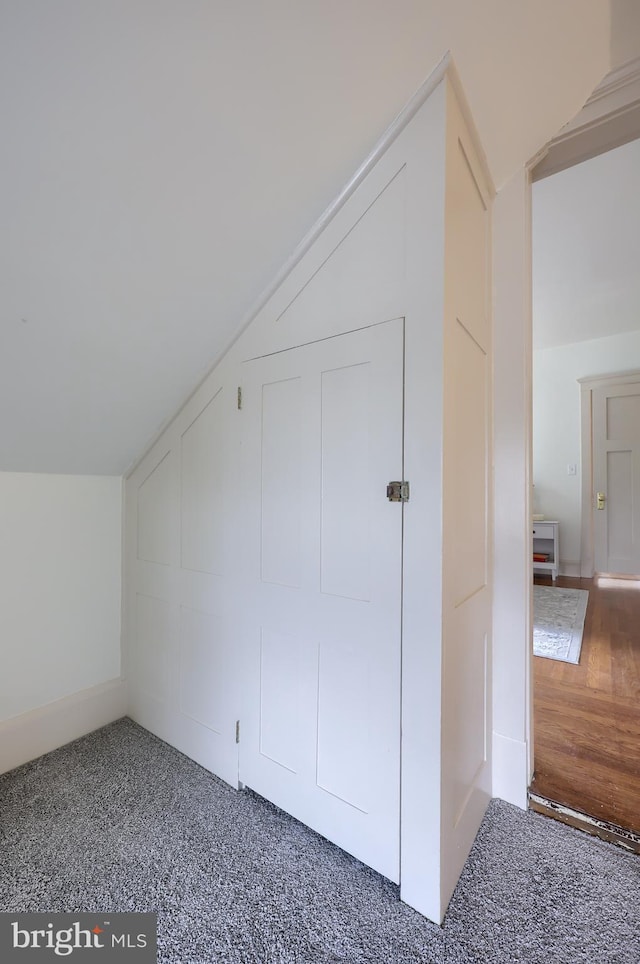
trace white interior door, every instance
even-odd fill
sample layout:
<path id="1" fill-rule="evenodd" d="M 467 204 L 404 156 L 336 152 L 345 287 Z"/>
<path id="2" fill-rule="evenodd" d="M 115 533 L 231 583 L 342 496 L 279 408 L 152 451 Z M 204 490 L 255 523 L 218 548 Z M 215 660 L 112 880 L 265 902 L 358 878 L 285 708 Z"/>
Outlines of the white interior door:
<path id="1" fill-rule="evenodd" d="M 640 435 L 640 381 L 627 383 L 604 385 L 593 389 L 593 496 L 595 568 L 597 572 L 624 575 L 640 575 Z M 598 501 L 597 493 L 603 493 L 604 501 Z"/>
<path id="2" fill-rule="evenodd" d="M 387 501 L 386 482 L 403 479 L 403 320 L 396 320 L 248 362 L 242 384 L 246 553 L 251 611 L 246 614 L 246 677 L 240 735 L 240 781 L 396 882 L 399 878 L 400 699 L 402 504 Z"/>

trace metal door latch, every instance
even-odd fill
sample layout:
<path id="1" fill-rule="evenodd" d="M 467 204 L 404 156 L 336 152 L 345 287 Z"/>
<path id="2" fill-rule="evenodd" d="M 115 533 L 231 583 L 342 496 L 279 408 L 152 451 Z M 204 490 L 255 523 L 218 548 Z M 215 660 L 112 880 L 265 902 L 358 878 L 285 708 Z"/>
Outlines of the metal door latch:
<path id="1" fill-rule="evenodd" d="M 386 492 L 388 500 L 392 502 L 408 502 L 410 494 L 409 483 L 408 481 L 393 481 L 388 483 Z"/>

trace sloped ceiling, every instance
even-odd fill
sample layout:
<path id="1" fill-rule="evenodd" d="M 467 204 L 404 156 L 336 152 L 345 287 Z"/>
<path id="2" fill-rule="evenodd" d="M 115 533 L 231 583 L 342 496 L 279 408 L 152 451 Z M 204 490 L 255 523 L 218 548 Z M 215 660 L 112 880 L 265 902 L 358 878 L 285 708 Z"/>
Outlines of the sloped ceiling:
<path id="1" fill-rule="evenodd" d="M 533 230 L 533 328 L 535 348 L 546 348 L 640 329 L 640 139 L 535 183 L 532 202 Z"/>
<path id="2" fill-rule="evenodd" d="M 2 137 L 0 299 L 0 470 L 119 474 L 127 469 L 230 342 L 253 302 L 446 51 L 451 48 L 498 187 L 577 111 L 609 66 L 609 8 L 599 0 L 540 0 L 535 4 L 494 0 L 264 0 L 4 0 L 0 4 L 0 129 Z"/>

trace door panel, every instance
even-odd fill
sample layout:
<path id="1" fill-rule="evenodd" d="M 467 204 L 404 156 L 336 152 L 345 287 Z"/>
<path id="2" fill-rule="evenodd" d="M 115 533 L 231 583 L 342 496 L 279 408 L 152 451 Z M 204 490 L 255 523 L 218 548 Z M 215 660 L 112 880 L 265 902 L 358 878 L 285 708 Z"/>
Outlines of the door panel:
<path id="1" fill-rule="evenodd" d="M 372 687 L 367 665 L 370 654 L 367 640 L 330 638 L 324 640 L 319 647 L 318 684 L 317 786 L 366 814 L 371 797 L 370 776 L 370 754 L 354 756 L 353 747 L 366 747 L 371 729 Z"/>
<path id="2" fill-rule="evenodd" d="M 637 531 L 640 520 L 640 383 L 625 383 L 598 387 L 593 390 L 593 504 L 595 568 L 597 572 L 624 575 L 640 575 L 640 536 Z M 598 510 L 595 495 L 598 491 L 605 494 L 604 508 Z"/>
<path id="3" fill-rule="evenodd" d="M 173 490 L 170 453 L 166 453 L 159 462 L 139 486 L 137 496 L 137 560 L 169 566 L 174 560 L 175 535 L 178 530 L 178 520 L 173 495 Z"/>
<path id="4" fill-rule="evenodd" d="M 137 646 L 133 655 L 133 670 L 140 682 L 140 686 L 148 696 L 157 701 L 166 701 L 170 687 L 171 673 L 171 638 L 170 634 L 171 620 L 170 605 L 166 600 L 141 593 L 135 595 L 136 607 L 136 636 Z"/>
<path id="5" fill-rule="evenodd" d="M 302 674 L 298 659 L 300 648 L 299 640 L 295 635 L 275 632 L 263 627 L 261 634 L 260 667 L 260 712 L 259 727 L 260 753 L 264 756 L 293 773 L 297 773 L 300 768 L 301 749 L 298 729 L 291 726 L 291 721 L 299 719 L 302 711 L 299 683 Z"/>
<path id="6" fill-rule="evenodd" d="M 262 446 L 261 481 L 262 521 L 261 569 L 263 582 L 298 588 L 301 563 L 300 552 L 301 505 L 296 495 L 301 485 L 301 471 L 300 456 L 304 433 L 304 427 L 301 417 L 300 395 L 303 385 L 299 378 L 279 380 L 262 387 Z"/>
<path id="7" fill-rule="evenodd" d="M 370 509 L 366 500 L 345 498 L 345 483 L 353 493 L 367 492 L 369 464 L 369 400 L 371 389 L 371 368 L 368 363 L 323 372 L 321 378 L 321 402 L 322 416 L 321 439 L 322 491 L 321 522 L 321 591 L 326 593 L 364 601 L 370 601 L 370 555 L 363 558 L 362 547 L 369 544 Z"/>
<path id="8" fill-rule="evenodd" d="M 611 510 L 608 515 L 607 526 L 607 572 L 618 572 L 620 566 L 626 566 L 626 562 L 633 557 L 633 452 L 628 451 L 607 451 L 607 497 Z"/>
<path id="9" fill-rule="evenodd" d="M 248 572 L 253 574 L 248 593 L 252 604 L 244 650 L 248 681 L 241 715 L 240 780 L 391 879 L 399 880 L 400 672 L 402 505 L 386 501 L 386 482 L 402 477 L 403 321 L 397 320 L 246 363 L 243 383 L 245 531 Z M 259 544 L 251 535 L 261 531 Z"/>
<path id="10" fill-rule="evenodd" d="M 488 450 L 488 365 L 486 351 L 478 344 L 464 325 L 457 317 L 452 327 L 449 388 L 452 410 L 452 435 L 450 439 L 452 496 L 456 506 L 451 534 L 453 595 L 456 607 L 485 587 L 487 582 L 487 558 L 488 536 L 487 518 Z"/>
<path id="11" fill-rule="evenodd" d="M 179 700 L 180 712 L 220 736 L 224 735 L 225 723 L 228 712 L 228 681 L 231 669 L 226 635 L 222 618 L 181 605 L 180 610 L 180 683 Z"/>
<path id="12" fill-rule="evenodd" d="M 235 549 L 233 527 L 233 486 L 237 477 L 232 430 L 236 415 L 235 395 L 219 382 L 194 396 L 178 420 L 127 483 L 128 549 L 128 642 L 125 669 L 129 683 L 130 712 L 135 720 L 235 787 L 238 783 L 238 750 L 235 741 L 238 680 L 236 617 L 233 576 Z"/>
<path id="13" fill-rule="evenodd" d="M 224 547 L 224 520 L 227 513 L 225 467 L 227 461 L 228 439 L 222 411 L 223 393 L 221 388 L 214 397 L 181 436 L 180 512 L 181 518 L 181 568 L 221 576 L 225 574 Z"/>

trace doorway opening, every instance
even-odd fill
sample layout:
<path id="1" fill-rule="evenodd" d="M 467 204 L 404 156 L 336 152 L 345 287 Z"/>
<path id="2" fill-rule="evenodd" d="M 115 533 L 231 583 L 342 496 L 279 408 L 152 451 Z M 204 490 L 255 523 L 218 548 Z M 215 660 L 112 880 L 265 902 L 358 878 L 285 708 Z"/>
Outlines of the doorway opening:
<path id="1" fill-rule="evenodd" d="M 585 590 L 589 593 L 579 663 L 534 655 L 534 774 L 529 798 L 533 808 L 640 851 L 640 819 L 638 815 L 640 722 L 637 706 L 640 686 L 640 564 L 634 561 L 634 489 L 640 485 L 640 394 L 629 388 L 611 393 L 609 410 L 601 390 L 607 376 L 640 370 L 640 288 L 635 253 L 640 204 L 640 140 L 628 137 L 626 143 L 585 159 L 583 155 L 554 173 L 547 160 L 532 190 L 533 254 L 533 509 L 535 524 L 555 522 L 554 566 L 534 563 L 534 582 L 558 590 Z M 586 405 L 590 431 L 583 431 L 580 419 Z"/>

